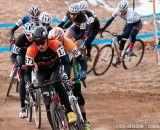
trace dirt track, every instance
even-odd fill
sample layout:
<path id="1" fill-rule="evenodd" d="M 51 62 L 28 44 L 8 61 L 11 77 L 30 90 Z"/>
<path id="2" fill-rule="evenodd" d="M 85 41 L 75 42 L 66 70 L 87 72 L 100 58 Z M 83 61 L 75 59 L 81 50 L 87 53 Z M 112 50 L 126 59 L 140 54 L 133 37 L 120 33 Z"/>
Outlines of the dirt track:
<path id="1" fill-rule="evenodd" d="M 156 125 L 160 130 L 160 103 L 160 81 L 159 77 L 160 73 L 160 67 L 155 64 L 154 59 L 154 54 L 152 50 L 148 50 L 145 54 L 141 64 L 135 69 L 128 70 L 124 70 L 121 65 L 118 69 L 112 67 L 102 76 L 97 77 L 92 74 L 94 73 L 89 74 L 87 78 L 87 82 L 88 88 L 84 89 L 83 87 L 83 91 L 86 101 L 86 107 L 89 121 L 90 121 L 94 129 L 95 130 L 129 130 L 129 126 L 134 130 L 136 129 L 133 127 L 143 127 L 143 130 L 156 130 L 152 128 Z M 27 120 L 18 118 L 19 110 L 19 97 L 15 90 L 12 91 L 12 96 L 8 98 L 5 98 L 6 93 L 8 85 L 9 75 L 11 64 L 9 61 L 9 53 L 0 53 L 0 130 L 36 130 L 34 123 L 28 123 Z M 61 11 L 68 9 L 64 4 L 63 6 L 59 0 L 54 0 L 52 4 L 48 2 L 40 0 L 28 0 L 22 0 L 24 1 L 16 0 L 10 0 L 6 2 L 2 0 L 0 0 L 0 4 L 1 23 L 11 23 L 16 21 L 27 13 L 27 9 L 34 3 L 40 5 L 41 9 L 49 11 L 55 17 L 62 18 L 65 12 Z M 9 41 L 9 29 L 0 29 L 0 45 L 2 44 L 6 45 Z M 101 19 L 109 18 L 110 13 L 105 12 L 105 15 L 101 16 L 104 12 L 104 9 L 99 7 L 100 6 L 95 7 L 91 7 Z M 42 126 L 41 130 L 50 130 L 50 127 L 47 121 L 44 107 L 43 105 L 42 115 Z M 153 29 L 152 24 L 152 20 L 148 20 L 151 24 L 143 27 L 142 33 L 151 33 Z M 120 30 L 119 25 L 113 23 L 110 29 L 116 30 Z M 12 6 L 14 2 L 17 6 Z M 120 0 L 114 0 L 115 3 Z M 54 8 L 55 5 L 60 8 Z M 127 127 L 128 129 L 121 129 Z M 21 30 L 17 31 L 20 32 Z"/>
<path id="2" fill-rule="evenodd" d="M 137 127 L 144 127 L 145 130 L 152 125 L 160 124 L 160 104 L 159 106 L 160 94 L 159 90 L 160 88 L 160 80 L 158 77 L 160 73 L 160 68 L 155 64 L 153 56 L 153 51 L 147 51 L 141 64 L 135 69 L 128 70 L 124 70 L 121 65 L 118 69 L 111 67 L 110 69 L 105 75 L 97 77 L 92 74 L 92 73 L 88 75 L 87 82 L 88 88 L 82 90 L 86 99 L 87 112 L 89 121 L 91 122 L 95 130 L 114 130 L 119 128 L 130 127 L 133 125 L 132 128 Z M 5 98 L 7 87 L 9 71 L 11 66 L 10 62 L 1 62 L 0 75 L 0 102 L 1 106 L 0 117 L 0 130 L 28 130 L 28 129 L 32 130 L 36 129 L 34 123 L 29 123 L 25 120 L 18 118 L 19 108 L 19 101 L 18 94 L 13 91 L 11 97 Z M 45 112 L 43 107 L 42 115 L 42 130 L 50 129 L 49 125 L 47 121 Z M 0 54 L 0 60 L 5 60 L 9 59 L 9 54 L 7 53 Z"/>

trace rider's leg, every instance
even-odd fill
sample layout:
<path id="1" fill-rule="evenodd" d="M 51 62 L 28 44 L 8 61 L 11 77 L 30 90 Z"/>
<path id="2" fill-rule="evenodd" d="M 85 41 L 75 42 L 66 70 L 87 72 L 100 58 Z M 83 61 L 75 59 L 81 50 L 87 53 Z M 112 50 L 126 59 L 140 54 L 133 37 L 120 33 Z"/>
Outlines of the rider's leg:
<path id="1" fill-rule="evenodd" d="M 52 118 L 51 120 L 50 105 L 51 101 L 49 93 L 47 88 L 41 88 L 41 92 L 43 97 L 43 101 L 45 106 L 48 120 L 53 130 Z M 44 84 L 45 82 L 46 81 L 50 79 L 51 71 L 44 70 L 46 71 L 38 71 L 37 74 L 38 83 L 40 86 Z"/>
<path id="2" fill-rule="evenodd" d="M 69 98 L 66 90 L 63 85 L 61 81 L 61 76 L 60 69 L 61 71 L 61 66 L 59 66 L 55 68 L 52 70 L 52 72 L 50 80 L 55 82 L 55 89 L 59 96 L 61 100 L 62 104 L 64 104 L 65 107 L 67 111 L 67 115 L 69 122 L 70 123 L 75 122 L 77 119 L 76 115 L 73 111 L 69 102 Z"/>
<path id="3" fill-rule="evenodd" d="M 136 37 L 138 33 L 142 27 L 142 25 L 141 21 L 140 21 L 136 23 L 131 32 L 130 37 L 130 47 L 129 47 L 131 51 L 133 49 L 135 41 L 136 41 Z"/>
<path id="4" fill-rule="evenodd" d="M 93 41 L 98 33 L 99 32 L 100 24 L 98 19 L 96 19 L 93 24 L 91 30 L 90 28 L 89 34 L 85 42 L 85 43 L 87 50 L 87 56 L 90 57 L 91 57 L 91 56 L 90 52 L 91 54 L 92 45 L 91 45 Z"/>
<path id="5" fill-rule="evenodd" d="M 18 85 L 19 89 L 20 101 L 21 105 L 21 109 L 19 115 L 19 117 L 23 118 L 27 117 L 27 115 L 25 107 L 25 97 L 26 93 L 25 82 L 24 77 L 25 71 L 23 70 L 21 70 L 21 78 L 19 83 L 19 87 Z"/>
<path id="6" fill-rule="evenodd" d="M 86 113 L 85 104 L 85 100 L 81 92 L 81 84 L 80 83 L 77 83 L 73 84 L 74 89 L 73 90 L 74 95 L 77 97 L 78 97 L 78 103 L 80 107 L 82 115 L 84 120 L 87 121 Z"/>

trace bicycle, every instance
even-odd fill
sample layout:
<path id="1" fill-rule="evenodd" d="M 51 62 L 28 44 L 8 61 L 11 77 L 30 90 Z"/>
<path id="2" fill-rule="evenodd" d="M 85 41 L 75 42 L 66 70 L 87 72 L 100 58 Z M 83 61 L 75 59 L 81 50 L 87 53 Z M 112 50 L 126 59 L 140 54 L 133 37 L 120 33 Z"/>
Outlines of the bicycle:
<path id="1" fill-rule="evenodd" d="M 69 124 L 70 130 L 85 130 L 84 126 L 84 122 L 85 123 L 80 109 L 77 98 L 74 96 L 72 89 L 70 84 L 67 84 L 62 80 L 63 84 L 64 84 L 66 85 L 64 85 L 67 90 L 69 98 L 69 101 L 73 110 L 77 115 L 77 122 L 74 124 L 70 126 Z M 84 80 L 81 80 L 80 77 L 78 77 L 71 80 L 74 81 L 80 79 L 82 82 L 84 87 L 86 88 L 87 87 Z"/>
<path id="2" fill-rule="evenodd" d="M 96 76 L 101 75 L 103 75 L 110 67 L 112 63 L 114 55 L 115 55 L 114 53 L 115 51 L 117 55 L 117 59 L 116 59 L 119 64 L 122 63 L 124 69 L 134 68 L 134 67 L 138 66 L 141 62 L 142 61 L 145 49 L 144 42 L 140 39 L 136 39 L 136 41 L 133 48 L 133 53 L 130 55 L 127 54 L 127 50 L 129 47 L 129 39 L 122 38 L 124 39 L 121 39 L 126 41 L 126 42 L 123 50 L 120 56 L 119 52 L 119 48 L 118 50 L 119 44 L 119 42 L 117 40 L 117 34 L 106 30 L 103 32 L 106 32 L 112 35 L 112 39 L 111 43 L 107 44 L 106 44 L 101 48 L 96 57 L 93 66 L 93 71 Z M 102 33 L 101 36 L 103 39 Z"/>
<path id="3" fill-rule="evenodd" d="M 44 88 L 44 87 L 48 88 L 48 90 L 50 97 L 51 101 L 50 108 L 51 117 L 53 125 L 53 129 L 56 130 L 68 130 L 68 124 L 66 116 L 65 117 L 66 110 L 64 106 L 64 105 L 61 104 L 60 99 L 56 91 L 55 90 L 54 85 L 55 87 L 55 82 L 49 81 L 49 82 L 44 84 L 41 86 L 34 86 L 33 84 L 32 88 L 35 90 L 36 89 Z"/>
<path id="4" fill-rule="evenodd" d="M 36 126 L 36 128 L 40 129 L 41 125 L 41 93 L 40 89 L 27 89 L 26 92 L 25 106 L 27 114 L 27 118 L 28 122 L 31 122 L 32 120 L 32 116 L 34 110 L 34 118 Z M 37 86 L 37 80 L 33 77 L 35 77 L 35 73 L 36 72 L 32 71 L 32 84 L 33 86 Z"/>
<path id="5" fill-rule="evenodd" d="M 7 91 L 6 96 L 9 97 L 11 90 L 12 86 L 13 88 L 14 82 L 16 85 L 16 92 L 18 92 L 18 88 L 21 77 L 21 69 L 25 69 L 25 67 L 23 64 L 22 66 L 18 65 L 18 64 L 16 61 L 15 63 L 11 71 L 12 71 L 11 74 L 12 75 L 10 81 L 9 82 L 9 86 Z"/>

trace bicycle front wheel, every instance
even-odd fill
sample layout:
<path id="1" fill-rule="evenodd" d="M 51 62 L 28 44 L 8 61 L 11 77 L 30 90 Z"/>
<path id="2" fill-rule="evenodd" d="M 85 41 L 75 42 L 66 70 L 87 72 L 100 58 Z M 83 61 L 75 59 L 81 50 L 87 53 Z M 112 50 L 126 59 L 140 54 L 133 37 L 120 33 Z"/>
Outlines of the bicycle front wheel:
<path id="1" fill-rule="evenodd" d="M 114 54 L 114 50 L 111 45 L 112 44 L 106 44 L 108 45 L 104 45 L 100 50 L 97 55 L 93 64 L 93 71 L 96 76 L 101 75 L 102 75 L 108 70 L 111 65 L 113 58 Z"/>
<path id="2" fill-rule="evenodd" d="M 15 69 L 12 76 L 10 81 L 9 84 L 9 85 L 6 96 L 8 97 L 10 93 L 12 87 L 15 81 L 17 81 L 17 85 L 18 85 L 18 81 L 15 79 L 16 73 L 17 75 L 18 68 L 15 68 Z M 16 86 L 17 88 L 16 89 L 18 90 L 18 86 Z"/>
<path id="3" fill-rule="evenodd" d="M 37 90 L 34 94 L 36 102 L 33 104 L 34 117 L 35 117 L 36 128 L 40 128 L 41 126 L 41 97 L 40 90 Z"/>
<path id="4" fill-rule="evenodd" d="M 125 54 L 124 55 L 122 59 L 123 59 L 122 63 L 125 70 L 126 69 L 133 68 L 139 65 L 141 62 L 143 58 L 145 50 L 144 42 L 140 39 L 137 39 L 135 43 L 134 44 L 133 50 L 133 54 L 129 55 Z"/>

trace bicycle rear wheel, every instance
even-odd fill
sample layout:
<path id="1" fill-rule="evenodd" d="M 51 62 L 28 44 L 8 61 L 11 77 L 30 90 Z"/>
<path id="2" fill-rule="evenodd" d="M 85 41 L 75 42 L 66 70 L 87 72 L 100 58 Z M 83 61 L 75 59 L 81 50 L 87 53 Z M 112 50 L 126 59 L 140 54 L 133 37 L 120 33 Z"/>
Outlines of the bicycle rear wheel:
<path id="1" fill-rule="evenodd" d="M 129 56 L 130 55 L 124 54 L 124 55 L 122 59 L 123 59 L 122 63 L 125 70 L 126 69 L 133 68 L 139 65 L 141 62 L 142 61 L 145 49 L 144 43 L 141 39 L 137 39 L 135 43 L 134 44 L 133 50 L 133 54 Z"/>
<path id="2" fill-rule="evenodd" d="M 40 128 L 41 126 L 41 96 L 39 88 L 34 94 L 36 101 L 35 105 L 34 103 L 33 106 L 34 116 L 35 118 L 36 128 Z"/>
<path id="3" fill-rule="evenodd" d="M 9 84 L 9 85 L 6 96 L 8 97 L 10 93 L 11 89 L 13 85 L 16 80 L 15 77 L 17 73 L 18 69 L 19 68 L 15 68 L 15 69 L 12 76 L 10 81 Z M 16 84 L 18 85 L 18 83 Z M 17 86 L 17 87 L 18 87 L 19 86 Z"/>
<path id="4" fill-rule="evenodd" d="M 98 53 L 94 61 L 93 66 L 93 71 L 96 76 L 101 75 L 102 75 L 108 70 L 111 65 L 113 58 L 114 54 L 114 50 L 111 45 L 112 44 L 107 44 L 103 46 Z"/>

